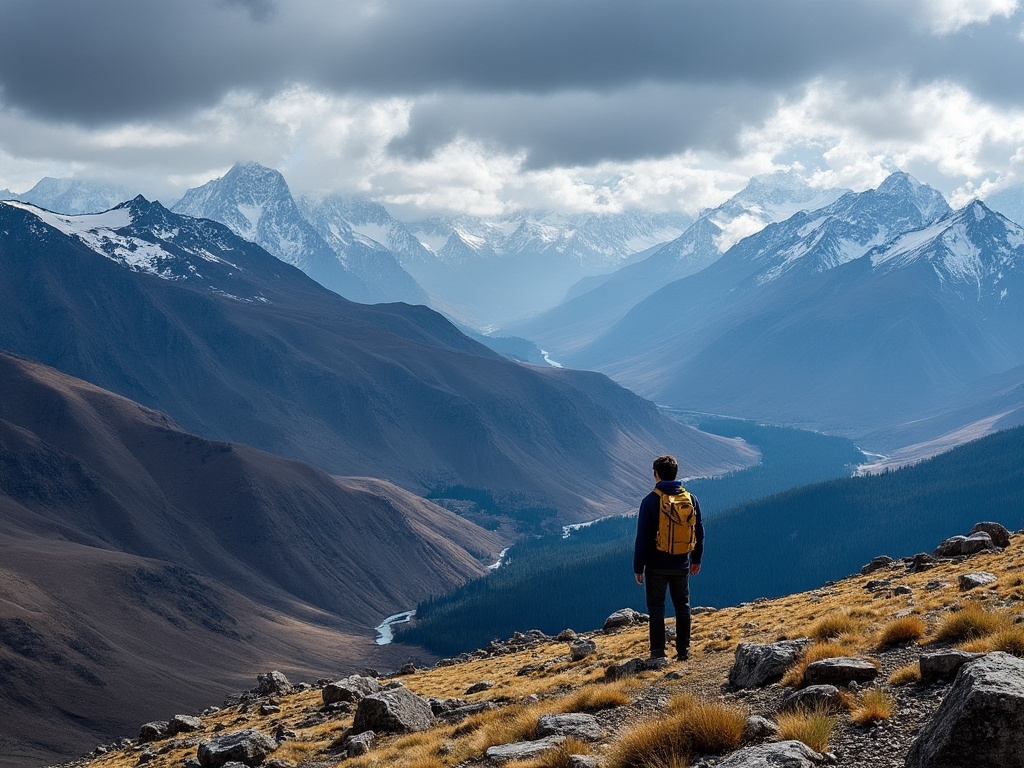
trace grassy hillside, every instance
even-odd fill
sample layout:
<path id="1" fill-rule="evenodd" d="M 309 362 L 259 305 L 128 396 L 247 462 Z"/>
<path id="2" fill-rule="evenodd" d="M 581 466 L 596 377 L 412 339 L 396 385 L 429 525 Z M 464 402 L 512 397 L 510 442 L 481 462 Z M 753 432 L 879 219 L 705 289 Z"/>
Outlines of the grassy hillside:
<path id="1" fill-rule="evenodd" d="M 707 542 L 702 573 L 690 582 L 692 604 L 727 606 L 761 597 L 773 597 L 799 591 L 855 571 L 876 555 L 931 551 L 941 539 L 966 531 L 981 519 L 999 521 L 1012 530 L 1022 525 L 1024 490 L 1024 427 L 986 437 L 918 465 L 879 476 L 830 480 L 740 505 L 718 515 L 706 514 Z M 403 640 L 423 644 L 442 654 L 458 653 L 509 634 L 512 628 L 535 627 L 553 633 L 566 626 L 593 626 L 622 605 L 644 610 L 644 594 L 630 574 L 635 521 L 628 519 L 596 524 L 565 540 L 539 540 L 518 549 L 507 567 L 470 583 L 447 596 L 425 602 L 419 612 L 420 623 L 402 634 Z M 706 507 L 706 491 L 694 482 L 691 486 Z"/>

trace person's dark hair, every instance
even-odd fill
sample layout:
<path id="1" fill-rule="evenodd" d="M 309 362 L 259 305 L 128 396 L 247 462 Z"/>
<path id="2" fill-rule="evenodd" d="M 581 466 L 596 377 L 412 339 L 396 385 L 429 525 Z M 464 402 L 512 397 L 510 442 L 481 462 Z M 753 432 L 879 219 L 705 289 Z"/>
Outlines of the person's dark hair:
<path id="1" fill-rule="evenodd" d="M 654 460 L 653 465 L 654 470 L 662 481 L 668 481 L 676 479 L 678 471 L 678 462 L 672 455 L 661 455 Z"/>

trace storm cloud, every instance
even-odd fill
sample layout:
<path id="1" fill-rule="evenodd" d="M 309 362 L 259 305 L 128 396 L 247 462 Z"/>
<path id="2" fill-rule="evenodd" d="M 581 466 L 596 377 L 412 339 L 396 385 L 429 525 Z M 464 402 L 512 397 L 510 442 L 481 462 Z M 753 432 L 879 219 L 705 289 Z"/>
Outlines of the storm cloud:
<path id="1" fill-rule="evenodd" d="M 896 88 L 920 94 L 940 84 L 1012 113 L 1024 107 L 1024 82 L 1016 76 L 1024 49 L 1021 20 L 1015 0 L 690 0 L 355 0 L 329 3 L 322 0 L 34 0 L 0 4 L 0 151 L 13 161 L 61 159 L 78 146 L 84 166 L 102 165 L 105 152 L 125 169 L 148 150 L 122 137 L 150 132 L 170 137 L 148 155 L 154 174 L 178 148 L 182 175 L 226 167 L 239 158 L 224 155 L 226 145 L 259 154 L 261 162 L 299 163 L 301 137 L 314 133 L 328 150 L 331 132 L 279 107 L 299 90 L 326 100 L 341 111 L 323 116 L 339 124 L 367 112 L 366 104 L 400 104 L 400 116 L 363 141 L 387 167 L 376 176 L 397 179 L 395 163 L 423 163 L 455 142 L 470 142 L 487 153 L 518 158 L 522 172 L 658 159 L 694 152 L 727 164 L 751 153 L 751 137 L 816 88 L 841 90 L 852 104 L 877 95 L 882 102 Z M 887 139 L 915 132 L 898 110 L 864 122 L 867 138 L 876 130 Z M 237 129 L 242 104 L 255 104 L 265 136 L 245 136 Z M 364 162 L 358 187 L 377 189 Z M 766 165 L 763 157 L 742 162 L 731 173 Z M 352 150 L 338 149 L 352 170 Z"/>

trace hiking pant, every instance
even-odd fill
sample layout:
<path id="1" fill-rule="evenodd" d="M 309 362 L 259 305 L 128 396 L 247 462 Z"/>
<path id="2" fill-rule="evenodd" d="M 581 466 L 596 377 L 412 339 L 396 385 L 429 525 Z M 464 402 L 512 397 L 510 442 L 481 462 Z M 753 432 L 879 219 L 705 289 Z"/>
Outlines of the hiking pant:
<path id="1" fill-rule="evenodd" d="M 647 571 L 645 580 L 646 602 L 650 618 L 649 629 L 651 657 L 666 655 L 665 617 L 666 599 L 666 590 L 670 593 L 677 620 L 676 651 L 678 655 L 688 653 L 691 630 L 691 616 L 688 585 L 688 572 Z"/>

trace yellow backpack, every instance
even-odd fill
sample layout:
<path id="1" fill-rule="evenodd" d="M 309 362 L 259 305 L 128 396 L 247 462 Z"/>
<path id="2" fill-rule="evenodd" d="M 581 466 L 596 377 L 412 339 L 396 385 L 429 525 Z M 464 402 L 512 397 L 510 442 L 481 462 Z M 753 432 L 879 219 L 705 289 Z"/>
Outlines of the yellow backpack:
<path id="1" fill-rule="evenodd" d="M 691 494 L 681 487 L 679 494 L 669 495 L 655 487 L 654 492 L 660 497 L 660 507 L 658 531 L 656 539 L 656 550 L 675 555 L 692 552 L 696 546 L 696 515 Z"/>

